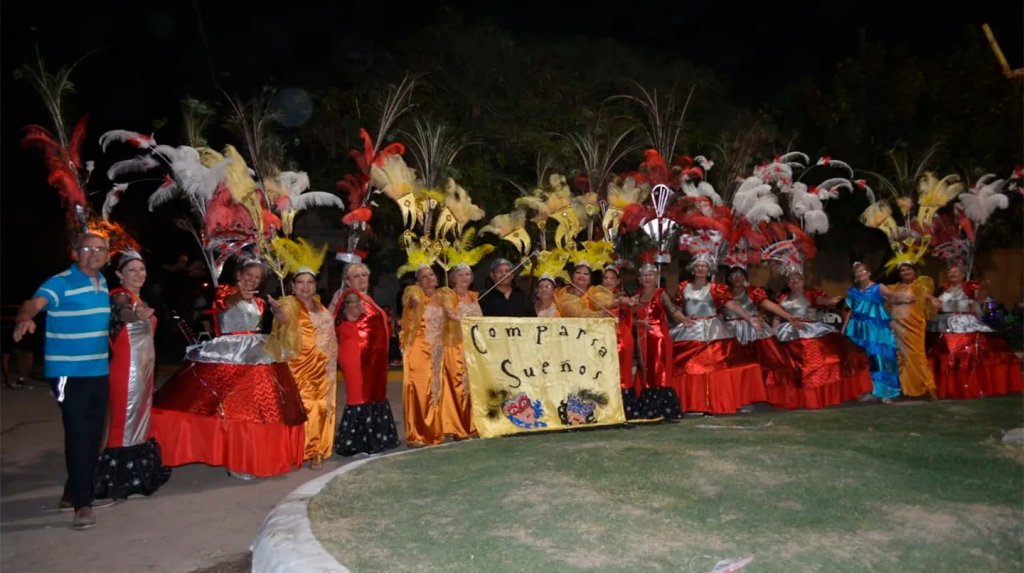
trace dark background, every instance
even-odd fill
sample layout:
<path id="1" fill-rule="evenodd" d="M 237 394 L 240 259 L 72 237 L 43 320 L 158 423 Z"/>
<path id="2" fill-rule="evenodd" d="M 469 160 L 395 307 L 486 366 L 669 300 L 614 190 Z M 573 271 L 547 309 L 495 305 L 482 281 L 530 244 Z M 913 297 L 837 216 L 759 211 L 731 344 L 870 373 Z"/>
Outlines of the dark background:
<path id="1" fill-rule="evenodd" d="M 20 127 L 34 122 L 50 127 L 50 119 L 28 82 L 15 79 L 15 68 L 31 60 L 37 47 L 51 69 L 78 62 L 72 77 L 77 89 L 68 99 L 70 124 L 87 111 L 90 115 L 89 139 L 82 155 L 97 162 L 94 191 L 105 191 L 102 174 L 111 158 L 102 156 L 95 139 L 109 128 L 156 132 L 161 142 L 181 144 L 173 127 L 183 96 L 223 103 L 222 91 L 247 98 L 267 85 L 315 93 L 313 115 L 305 127 L 280 131 L 292 141 L 291 155 L 313 177 L 314 188 L 331 189 L 333 181 L 352 168 L 342 149 L 326 157 L 316 149 L 311 125 L 322 120 L 326 90 L 358 94 L 431 64 L 432 38 L 472 53 L 474 32 L 502 38 L 512 45 L 498 57 L 448 65 L 500 75 L 525 50 L 544 74 L 543 49 L 567 55 L 577 45 L 582 52 L 629 54 L 632 60 L 608 61 L 603 72 L 616 81 L 687 66 L 708 80 L 696 132 L 735 129 L 727 121 L 745 114 L 767 118 L 781 146 L 801 137 L 813 147 L 829 135 L 824 125 L 837 111 L 827 107 L 843 94 L 844 61 L 869 62 L 873 49 L 887 56 L 885 62 L 926 63 L 930 70 L 974 74 L 944 88 L 951 94 L 978 88 L 975 76 L 1001 90 L 992 100 L 1019 102 L 1002 133 L 978 133 L 967 119 L 945 116 L 947 108 L 919 109 L 891 121 L 933 130 L 937 124 L 962 124 L 950 138 L 998 139 L 1001 146 L 972 151 L 1000 175 L 1021 162 L 1020 83 L 1003 78 L 978 28 L 983 21 L 991 24 L 1013 68 L 1023 66 L 1021 2 L 757 2 L 690 1 L 686 2 L 421 2 L 400 10 L 393 4 L 358 2 L 213 3 L 214 2 L 4 2 L 2 20 L 2 266 L 3 302 L 16 302 L 30 295 L 39 281 L 68 264 L 64 223 L 55 192 L 47 186 L 39 157 L 20 148 Z M 130 193 L 116 215 L 160 263 L 192 248 L 189 237 L 170 226 L 167 212 L 147 213 L 144 193 Z M 447 96 L 449 118 L 462 127 L 474 126 L 475 103 L 458 99 L 458 87 L 444 85 L 446 76 L 435 69 L 433 79 L 439 83 L 426 91 L 424 108 L 443 113 Z M 509 152 L 497 158 L 479 153 L 466 159 L 527 180 L 529 156 Z M 831 136 L 861 145 L 878 166 L 880 151 L 899 143 L 891 132 L 851 136 L 838 129 Z M 371 124 L 365 111 L 343 110 L 341 141 L 354 146 L 356 125 Z M 480 108 L 501 110 L 506 92 L 479 89 Z M 239 141 L 219 124 L 209 136 L 216 147 Z M 873 87 L 896 94 L 878 105 L 898 105 L 900 85 Z M 669 89 L 687 81 L 664 73 L 659 81 Z M 898 78 L 908 75 L 895 64 L 879 72 Z M 551 113 L 542 104 L 567 101 L 554 96 L 537 104 L 537 114 Z M 970 99 L 982 108 L 990 107 L 984 95 Z M 579 119 L 579 108 L 565 109 L 564 116 Z M 815 103 L 805 104 L 806 94 L 818 94 Z M 857 68 L 870 77 L 872 67 Z"/>

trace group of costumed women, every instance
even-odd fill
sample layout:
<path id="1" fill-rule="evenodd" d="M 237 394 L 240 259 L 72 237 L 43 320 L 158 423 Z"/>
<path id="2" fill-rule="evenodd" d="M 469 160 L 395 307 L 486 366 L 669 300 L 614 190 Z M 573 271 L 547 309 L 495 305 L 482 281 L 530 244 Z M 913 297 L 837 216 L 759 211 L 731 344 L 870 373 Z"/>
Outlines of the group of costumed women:
<path id="1" fill-rule="evenodd" d="M 976 230 L 998 206 L 1005 207 L 1006 181 L 986 177 L 966 193 L 955 178 L 922 177 L 916 199 L 900 198 L 903 222 L 848 172 L 809 187 L 793 175 L 808 159 L 792 153 L 759 166 L 735 189 L 728 207 L 704 179 L 711 162 L 684 161 L 671 168 L 651 150 L 638 172 L 611 179 L 604 202 L 594 192 L 573 194 L 564 177 L 555 176 L 481 229 L 518 250 L 533 280 L 533 303 L 522 315 L 563 319 L 605 317 L 615 320 L 622 397 L 627 419 L 674 419 L 686 412 L 730 415 L 760 402 L 787 409 L 818 409 L 870 396 L 887 402 L 901 395 L 937 398 L 975 398 L 1023 391 L 1020 361 L 980 319 L 979 284 L 969 281 Z M 215 337 L 188 346 L 183 366 L 154 394 L 153 311 L 139 298 L 146 266 L 136 251 L 125 251 L 116 268 L 123 287 L 112 292 L 110 430 L 96 480 L 97 497 L 152 493 L 168 478 L 168 467 L 198 462 L 226 468 L 231 475 L 245 479 L 283 474 L 307 462 L 316 469 L 331 455 L 375 454 L 398 446 L 399 438 L 387 395 L 389 316 L 369 295 L 370 269 L 352 256 L 344 271 L 344 284 L 326 307 L 316 294 L 317 274 L 326 251 L 288 237 L 296 210 L 301 203 L 341 206 L 336 196 L 310 192 L 305 174 L 285 172 L 257 187 L 238 152 L 157 145 L 151 137 L 119 131 L 101 137 L 103 148 L 116 142 L 132 144 L 139 156 L 112 166 L 110 178 L 160 167 L 167 183 L 151 198 L 150 207 L 184 195 L 201 219 L 195 230 L 216 281 L 225 262 L 234 258 L 234 284 L 218 286 L 212 310 Z M 396 150 L 383 151 L 363 166 L 362 192 L 372 187 L 396 201 L 402 212 L 408 261 L 397 274 L 414 273 L 415 283 L 404 291 L 399 339 L 403 357 L 404 435 L 411 447 L 476 436 L 462 338 L 461 320 L 482 314 L 472 268 L 497 247 L 476 243 L 476 230 L 465 226 L 485 215 L 450 178 L 445 191 L 418 179 Z M 874 283 L 867 264 L 854 263 L 843 334 L 823 319 L 842 299 L 805 286 L 804 266 L 817 254 L 813 234 L 828 232 L 824 203 L 841 191 L 870 194 L 862 222 L 885 233 L 896 255 L 886 267 L 900 276 L 891 286 Z M 656 250 L 637 265 L 638 291 L 624 291 L 621 274 L 631 264 L 614 256 L 625 232 L 651 240 Z M 748 281 L 748 267 L 764 264 L 785 278 L 787 288 L 774 300 Z M 688 276 L 671 296 L 661 284 L 673 241 L 684 255 Z M 926 253 L 951 263 L 941 293 L 915 267 Z M 289 283 L 291 296 L 259 297 L 268 269 Z M 345 219 L 352 235 L 368 221 L 367 201 L 357 201 Z M 337 373 L 344 381 L 345 409 L 337 420 Z M 532 252 L 527 216 L 539 231 L 540 250 Z M 844 163 L 822 159 L 817 167 L 847 169 Z M 264 335 L 263 318 L 268 309 L 273 316 L 273 329 Z M 712 280 L 722 262 L 725 283 Z M 445 270 L 442 288 L 434 264 Z M 957 207 L 938 212 L 956 197 Z"/>
<path id="2" fill-rule="evenodd" d="M 110 179 L 161 168 L 166 182 L 150 199 L 151 208 L 178 197 L 188 200 L 198 220 L 192 227 L 216 282 L 224 265 L 233 261 L 233 284 L 219 284 L 212 307 L 213 339 L 191 341 L 182 366 L 154 395 L 152 384 L 152 336 L 145 351 L 149 353 L 148 400 L 127 399 L 129 414 L 120 416 L 125 430 L 111 433 L 111 440 L 153 448 L 161 455 L 157 467 L 202 463 L 226 468 L 229 474 L 242 480 L 285 473 L 308 462 L 316 470 L 332 454 L 378 453 L 399 444 L 386 392 L 387 350 L 390 333 L 388 315 L 368 296 L 369 270 L 364 264 L 348 265 L 344 284 L 328 308 L 317 297 L 317 274 L 327 250 L 290 237 L 296 210 L 312 206 L 341 206 L 341 201 L 329 193 L 308 192 L 308 177 L 302 172 L 282 172 L 258 185 L 240 155 L 229 145 L 222 154 L 212 150 L 158 145 L 151 137 L 118 130 L 101 136 L 102 147 L 124 142 L 134 148 L 137 156 L 115 163 L 108 172 Z M 145 328 L 152 314 L 137 297 L 137 290 L 115 298 L 115 319 L 126 323 L 117 336 L 131 336 Z M 279 298 L 258 296 L 270 270 L 292 294 Z M 339 368 L 346 382 L 346 407 L 337 423 L 337 375 Z M 274 317 L 270 334 L 264 334 L 264 316 L 269 312 Z M 143 371 L 131 364 L 132 374 Z M 100 484 L 112 477 L 102 474 Z M 129 260 L 125 272 L 134 270 Z"/>

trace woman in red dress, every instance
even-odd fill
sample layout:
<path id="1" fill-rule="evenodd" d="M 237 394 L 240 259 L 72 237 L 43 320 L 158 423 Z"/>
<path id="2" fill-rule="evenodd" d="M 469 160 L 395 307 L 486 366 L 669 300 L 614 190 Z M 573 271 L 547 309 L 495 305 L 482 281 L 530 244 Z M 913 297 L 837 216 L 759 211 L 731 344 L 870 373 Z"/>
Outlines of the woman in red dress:
<path id="1" fill-rule="evenodd" d="M 260 330 L 266 303 L 256 295 L 264 279 L 263 265 L 257 258 L 241 261 L 236 272 L 236 286 L 220 285 L 212 310 L 216 337 L 210 341 L 188 347 L 186 354 L 186 363 L 154 396 L 152 432 L 163 448 L 164 461 L 172 467 L 197 462 L 227 468 L 231 476 L 241 479 L 278 475 L 303 466 L 306 418 L 298 389 L 286 362 L 276 362 L 265 350 L 267 337 Z M 276 315 L 280 313 L 279 304 L 270 297 L 270 304 Z"/>
<path id="2" fill-rule="evenodd" d="M 669 315 L 678 323 L 669 331 L 673 341 L 673 370 L 677 387 L 681 389 L 682 406 L 687 411 L 703 412 L 709 414 L 731 414 L 758 402 L 766 402 L 767 398 L 760 368 L 752 348 L 742 345 L 718 314 L 718 309 L 725 306 L 742 319 L 757 327 L 761 319 L 749 314 L 734 302 L 728 286 L 711 282 L 710 277 L 716 259 L 711 254 L 697 254 L 691 263 L 692 280 L 682 280 Z"/>
<path id="3" fill-rule="evenodd" d="M 633 371 L 635 344 L 633 333 L 633 308 L 638 301 L 637 297 L 628 295 L 621 287 L 620 268 L 612 265 L 603 270 L 602 284 L 615 298 L 615 304 L 609 308 L 615 312 L 617 321 L 617 339 L 620 373 L 620 387 L 622 395 L 625 415 L 627 419 L 634 419 L 643 417 L 639 407 L 639 393 Z"/>
<path id="4" fill-rule="evenodd" d="M 962 263 L 952 263 L 947 272 L 947 282 L 937 300 L 939 313 L 928 325 L 928 352 L 940 398 L 961 399 L 980 398 L 1024 391 L 1021 369 L 1021 361 L 1009 348 L 1005 341 L 980 320 L 981 308 L 978 302 L 980 288 L 977 282 L 967 281 Z"/>
<path id="5" fill-rule="evenodd" d="M 778 305 L 800 321 L 779 323 L 774 332 L 797 369 L 798 376 L 795 385 L 781 385 L 773 389 L 772 405 L 788 408 L 818 409 L 857 399 L 870 393 L 873 388 L 867 355 L 859 346 L 822 321 L 821 309 L 833 306 L 840 301 L 841 297 L 830 297 L 821 289 L 805 289 L 802 267 L 790 266 L 784 270 L 790 292 L 780 295 Z"/>
<path id="6" fill-rule="evenodd" d="M 123 252 L 115 272 L 123 287 L 111 290 L 111 348 L 109 410 L 109 420 L 106 446 L 97 465 L 94 498 L 126 499 L 133 494 L 151 495 L 170 477 L 170 468 L 163 465 L 159 444 L 151 437 L 150 424 L 154 385 L 155 360 L 154 335 L 157 320 L 152 309 L 139 296 L 146 277 L 146 267 L 142 257 L 135 251 L 131 249 Z"/>
<path id="7" fill-rule="evenodd" d="M 723 310 L 723 316 L 740 343 L 752 347 L 764 379 L 769 404 L 785 407 L 795 407 L 786 401 L 786 387 L 793 387 L 797 375 L 792 362 L 775 336 L 771 327 L 763 322 L 753 323 L 743 319 L 740 315 L 727 308 Z M 769 299 L 764 289 L 750 285 L 745 264 L 734 261 L 728 273 L 729 293 L 732 301 L 739 305 L 749 316 L 759 316 L 763 310 L 791 323 L 801 324 L 798 320 Z"/>
<path id="8" fill-rule="evenodd" d="M 648 263 L 640 268 L 640 289 L 637 294 L 635 323 L 637 331 L 636 339 L 640 358 L 637 383 L 639 389 L 638 408 L 641 418 L 655 418 L 662 417 L 669 421 L 682 417 L 681 402 L 676 388 L 672 386 L 673 376 L 672 341 L 669 335 L 669 328 L 665 308 L 672 306 L 669 297 L 659 285 L 660 274 L 656 265 Z"/>
<path id="9" fill-rule="evenodd" d="M 346 394 L 346 404 L 335 439 L 335 449 L 341 456 L 350 456 L 358 453 L 375 454 L 397 447 L 399 442 L 396 426 L 387 396 L 388 358 L 390 327 L 387 313 L 368 295 L 370 272 L 367 266 L 361 263 L 354 263 L 345 268 L 345 288 L 337 294 L 329 307 L 334 316 L 338 338 L 338 363 L 344 379 Z"/>

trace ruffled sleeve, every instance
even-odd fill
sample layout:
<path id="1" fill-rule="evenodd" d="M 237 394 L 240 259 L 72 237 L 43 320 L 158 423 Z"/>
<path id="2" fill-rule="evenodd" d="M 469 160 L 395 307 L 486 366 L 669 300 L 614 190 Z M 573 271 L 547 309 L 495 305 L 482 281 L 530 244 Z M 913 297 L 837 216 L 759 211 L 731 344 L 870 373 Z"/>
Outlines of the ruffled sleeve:
<path id="1" fill-rule="evenodd" d="M 683 301 L 685 289 L 689 281 L 685 280 L 680 282 L 677 288 L 675 295 L 671 299 L 672 303 L 681 308 L 684 307 L 684 301 Z"/>
<path id="2" fill-rule="evenodd" d="M 709 290 L 716 308 L 720 308 L 733 299 L 733 294 L 728 285 L 720 283 L 712 283 Z"/>
<path id="3" fill-rule="evenodd" d="M 608 311 L 614 312 L 616 307 L 616 298 L 615 294 L 604 286 L 597 285 L 588 289 L 585 300 L 589 309 L 597 314 L 595 316 L 604 317 L 611 316 Z"/>
<path id="4" fill-rule="evenodd" d="M 418 285 L 410 285 L 404 290 L 402 298 L 402 304 L 403 312 L 401 317 L 399 338 L 400 344 L 403 349 L 411 345 L 418 331 L 428 300 L 425 292 Z M 415 298 L 419 303 L 413 308 L 409 302 Z"/>
<path id="5" fill-rule="evenodd" d="M 980 289 L 980 284 L 975 281 L 965 281 L 962 286 L 965 295 L 973 301 L 977 299 L 976 298 Z"/>
<path id="6" fill-rule="evenodd" d="M 820 289 L 810 289 L 805 291 L 805 296 L 811 306 L 819 309 L 824 307 L 818 303 L 818 300 L 822 298 L 827 298 L 828 294 L 824 291 Z"/>
<path id="7" fill-rule="evenodd" d="M 300 354 L 302 345 L 302 331 L 301 320 L 302 302 L 293 296 L 284 296 L 279 302 L 286 320 L 283 321 L 275 317 L 271 333 L 268 336 L 265 345 L 265 351 L 278 362 L 282 362 Z"/>
<path id="8" fill-rule="evenodd" d="M 756 307 L 760 307 L 761 303 L 768 298 L 767 293 L 763 288 L 751 286 L 747 286 L 747 293 L 748 297 Z"/>
<path id="9" fill-rule="evenodd" d="M 554 301 L 560 316 L 572 318 L 584 318 L 597 316 L 597 314 L 589 309 L 584 298 L 569 291 L 575 287 L 570 286 L 566 286 L 555 291 Z"/>

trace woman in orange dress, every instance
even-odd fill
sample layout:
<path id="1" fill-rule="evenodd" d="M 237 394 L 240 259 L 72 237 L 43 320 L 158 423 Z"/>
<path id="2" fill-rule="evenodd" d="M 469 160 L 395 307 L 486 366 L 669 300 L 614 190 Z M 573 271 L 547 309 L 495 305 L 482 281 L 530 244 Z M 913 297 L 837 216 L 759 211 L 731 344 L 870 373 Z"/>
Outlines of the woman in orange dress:
<path id="1" fill-rule="evenodd" d="M 936 384 L 925 349 L 927 319 L 934 313 L 933 294 L 935 288 L 934 281 L 929 277 L 919 275 L 913 263 L 904 261 L 896 267 L 900 282 L 888 285 L 889 290 L 896 293 L 908 293 L 914 296 L 913 302 L 906 304 L 894 304 L 891 308 L 892 321 L 891 326 L 898 345 L 899 379 L 902 393 L 907 396 L 915 397 L 927 394 L 930 400 L 937 400 Z"/>
<path id="2" fill-rule="evenodd" d="M 394 419 L 387 397 L 388 353 L 390 326 L 388 315 L 368 294 L 370 271 L 363 263 L 354 263 L 345 268 L 345 288 L 336 295 L 330 307 L 335 320 L 339 351 L 337 357 L 346 388 L 346 405 L 335 438 L 335 451 L 344 457 L 359 453 L 376 454 L 397 447 L 399 443 Z"/>
<path id="3" fill-rule="evenodd" d="M 403 356 L 403 402 L 405 437 L 407 444 L 413 447 L 440 444 L 444 438 L 441 423 L 441 381 L 443 373 L 445 351 L 442 338 L 446 320 L 446 314 L 437 291 L 437 276 L 429 264 L 423 264 L 416 269 L 416 284 L 406 288 L 403 294 L 403 307 L 400 338 Z"/>
<path id="4" fill-rule="evenodd" d="M 483 315 L 478 300 L 478 294 L 470 289 L 473 282 L 473 273 L 469 264 L 458 264 L 451 269 L 449 278 L 453 288 L 443 290 L 441 297 L 448 319 L 445 324 L 444 339 L 444 375 L 441 382 L 441 424 L 443 434 L 459 439 L 464 439 L 475 436 L 477 432 L 472 418 L 472 413 L 468 375 L 464 359 L 461 319 L 470 316 L 478 317 Z"/>
<path id="5" fill-rule="evenodd" d="M 275 247 L 286 242 L 299 247 L 287 251 L 308 254 L 302 261 L 296 260 L 289 270 L 292 274 L 292 295 L 280 299 L 282 314 L 275 318 L 273 331 L 268 339 L 267 351 L 276 358 L 284 358 L 297 384 L 307 418 L 305 425 L 305 443 L 304 458 L 310 462 L 311 469 L 318 470 L 322 468 L 322 462 L 332 454 L 334 441 L 337 389 L 337 358 L 338 346 L 331 313 L 321 302 L 316 292 L 316 273 L 323 259 L 323 250 L 317 253 L 303 241 L 296 243 L 286 239 L 275 239 Z"/>

